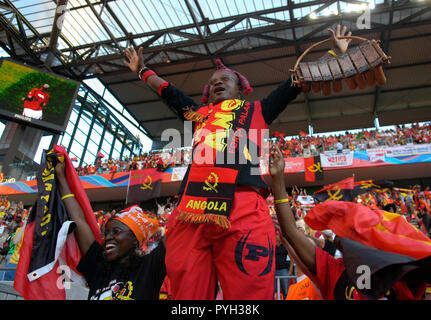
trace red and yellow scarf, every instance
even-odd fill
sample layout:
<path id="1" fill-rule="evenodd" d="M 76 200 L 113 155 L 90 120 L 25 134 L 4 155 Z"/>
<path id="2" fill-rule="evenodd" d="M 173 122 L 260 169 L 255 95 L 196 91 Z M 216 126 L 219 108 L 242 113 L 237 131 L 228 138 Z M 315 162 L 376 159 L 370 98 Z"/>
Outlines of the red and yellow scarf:
<path id="1" fill-rule="evenodd" d="M 179 212 L 178 219 L 194 223 L 213 223 L 227 230 L 230 226 L 229 215 L 232 207 L 240 165 L 245 159 L 249 159 L 247 144 L 243 147 L 238 141 L 244 137 L 248 139 L 248 131 L 250 127 L 254 105 L 243 100 L 232 99 L 224 101 L 216 105 L 211 104 L 200 108 L 196 111 L 188 110 L 184 113 L 185 118 L 196 123 L 193 150 L 193 159 L 185 190 L 178 207 Z M 219 159 L 223 159 L 221 164 Z"/>

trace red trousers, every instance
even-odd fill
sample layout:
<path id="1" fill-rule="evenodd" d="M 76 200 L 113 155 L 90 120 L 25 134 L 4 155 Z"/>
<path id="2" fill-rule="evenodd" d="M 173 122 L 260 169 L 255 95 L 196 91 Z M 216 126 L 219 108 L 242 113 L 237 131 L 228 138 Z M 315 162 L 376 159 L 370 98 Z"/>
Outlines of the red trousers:
<path id="1" fill-rule="evenodd" d="M 274 291 L 275 261 L 275 229 L 269 214 L 268 206 L 265 200 L 259 193 L 248 187 L 238 187 L 236 192 L 230 217 L 231 227 L 228 231 L 213 224 L 197 224 L 177 220 L 178 211 L 174 210 L 168 222 L 166 238 L 166 260 L 167 274 L 170 280 L 173 298 L 180 300 L 212 300 L 216 298 L 217 282 L 219 280 L 223 293 L 224 300 L 272 300 Z"/>

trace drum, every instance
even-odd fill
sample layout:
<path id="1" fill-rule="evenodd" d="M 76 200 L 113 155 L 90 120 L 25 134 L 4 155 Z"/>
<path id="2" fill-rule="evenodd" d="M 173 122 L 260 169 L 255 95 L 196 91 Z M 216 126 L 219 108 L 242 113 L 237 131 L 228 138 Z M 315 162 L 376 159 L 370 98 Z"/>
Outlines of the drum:
<path id="1" fill-rule="evenodd" d="M 293 73 L 294 83 L 301 87 L 303 92 L 307 93 L 311 91 L 318 93 L 320 92 L 327 97 L 332 92 L 341 92 L 343 79 L 350 90 L 358 89 L 364 89 L 368 86 L 383 85 L 387 82 L 382 65 L 390 63 L 391 57 L 386 55 L 381 48 L 379 41 L 353 36 L 344 36 L 339 38 L 358 40 L 359 44 L 349 48 L 345 53 L 336 55 L 333 51 L 327 58 L 319 59 L 318 61 L 304 62 L 302 60 L 311 50 L 331 40 L 327 39 L 312 45 L 299 57 L 293 69 L 289 70 Z"/>

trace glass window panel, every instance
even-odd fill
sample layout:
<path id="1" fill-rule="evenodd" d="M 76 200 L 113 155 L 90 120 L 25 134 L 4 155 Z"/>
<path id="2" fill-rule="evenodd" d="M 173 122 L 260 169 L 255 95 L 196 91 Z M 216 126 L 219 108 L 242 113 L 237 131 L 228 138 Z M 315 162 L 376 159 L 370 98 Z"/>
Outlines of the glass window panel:
<path id="1" fill-rule="evenodd" d="M 104 140 L 102 144 L 102 150 L 104 151 L 105 155 L 109 155 L 110 153 L 111 147 L 111 143 L 105 140 Z"/>
<path id="2" fill-rule="evenodd" d="M 90 130 L 90 126 L 88 122 L 84 119 L 86 117 L 81 117 L 80 122 L 79 120 L 78 128 L 83 132 L 84 132 L 88 133 Z"/>
<path id="3" fill-rule="evenodd" d="M 134 150 L 134 154 L 138 155 L 139 153 L 139 146 L 137 146 L 135 145 L 133 152 Z"/>
<path id="4" fill-rule="evenodd" d="M 78 113 L 76 109 L 74 108 L 71 113 L 69 119 L 70 122 L 75 123 L 76 123 L 76 121 L 78 117 Z"/>
<path id="5" fill-rule="evenodd" d="M 124 128 L 121 127 L 121 126 L 119 126 L 116 134 L 117 138 L 123 137 L 127 134 L 124 132 Z"/>
<path id="6" fill-rule="evenodd" d="M 83 146 L 75 140 L 72 144 L 72 145 L 70 150 L 79 158 L 81 158 L 83 151 Z"/>
<path id="7" fill-rule="evenodd" d="M 109 141 L 107 142 L 112 143 L 114 138 L 114 137 L 110 132 L 106 131 L 105 135 L 104 140 Z"/>
<path id="8" fill-rule="evenodd" d="M 85 158 L 84 156 L 83 161 L 87 164 L 94 164 L 96 157 L 95 155 L 88 151 L 85 154 Z"/>
<path id="9" fill-rule="evenodd" d="M 73 131 L 75 126 L 74 123 L 73 123 L 69 121 L 67 126 L 66 128 L 66 132 L 70 135 L 72 135 Z"/>
<path id="10" fill-rule="evenodd" d="M 116 129 L 116 128 L 119 124 L 119 122 L 113 117 L 110 118 L 110 119 L 112 123 L 113 124 L 111 124 L 114 130 Z"/>
<path id="11" fill-rule="evenodd" d="M 138 122 L 134 118 L 118 101 L 111 92 L 108 91 L 100 81 L 100 80 L 96 78 L 92 78 L 84 81 L 87 85 L 94 89 L 97 93 L 103 95 L 103 102 L 99 104 L 99 109 L 98 111 L 99 115 L 103 114 L 105 115 L 109 113 L 114 114 L 118 120 L 111 118 L 109 126 L 114 132 L 117 127 L 123 127 L 124 125 L 130 130 L 132 134 L 136 136 L 137 133 L 145 137 L 143 141 L 146 146 L 145 148 L 148 149 L 147 145 L 151 145 L 152 141 L 146 136 L 146 130 L 139 126 Z M 89 99 L 96 101 L 100 99 L 91 93 Z M 151 141 L 149 144 L 147 140 Z"/>
<path id="12" fill-rule="evenodd" d="M 121 152 L 122 146 L 122 142 L 120 140 L 116 139 L 115 141 L 114 148 L 119 152 Z"/>
<path id="13" fill-rule="evenodd" d="M 107 110 L 102 107 L 98 109 L 98 114 L 104 117 L 106 117 L 108 113 Z"/>
<path id="14" fill-rule="evenodd" d="M 96 121 L 96 122 L 93 127 L 94 128 L 92 129 L 101 135 L 103 132 L 103 126 L 98 122 L 100 121 Z"/>
<path id="15" fill-rule="evenodd" d="M 111 158 L 115 160 L 119 159 L 120 155 L 120 152 L 115 149 L 114 148 Z"/>
<path id="16" fill-rule="evenodd" d="M 123 112 L 124 108 L 118 101 L 111 93 L 109 90 L 106 90 L 104 94 L 103 98 L 120 112 L 120 113 Z"/>
<path id="17" fill-rule="evenodd" d="M 94 114 L 93 110 L 86 110 L 88 109 L 84 110 L 82 114 L 81 119 L 84 119 L 88 125 L 91 125 L 91 122 L 93 118 L 93 112 Z"/>
<path id="18" fill-rule="evenodd" d="M 84 80 L 84 83 L 90 87 L 97 92 L 97 93 L 102 95 L 105 89 L 104 85 L 103 85 L 99 79 L 95 78 L 90 78 L 92 79 L 88 79 Z"/>
<path id="19" fill-rule="evenodd" d="M 71 136 L 67 133 L 64 133 L 64 134 L 61 141 L 60 145 L 61 145 L 67 149 L 67 148 L 69 145 L 71 140 Z"/>
<path id="20" fill-rule="evenodd" d="M 80 142 L 80 144 L 84 145 L 86 141 L 87 137 L 85 133 L 80 130 L 80 128 L 77 128 L 74 138 L 74 140 Z"/>
<path id="21" fill-rule="evenodd" d="M 91 103 L 96 105 L 100 102 L 97 101 L 99 101 L 99 97 L 96 95 L 93 94 L 95 93 L 89 92 L 89 94 L 87 96 L 87 100 Z"/>
<path id="22" fill-rule="evenodd" d="M 97 132 L 98 131 L 92 130 L 90 137 L 90 140 L 94 142 L 95 144 L 99 144 L 101 139 L 101 135 Z"/>
<path id="23" fill-rule="evenodd" d="M 87 150 L 91 152 L 95 155 L 97 154 L 98 149 L 98 145 L 93 142 L 90 140 L 87 146 Z"/>

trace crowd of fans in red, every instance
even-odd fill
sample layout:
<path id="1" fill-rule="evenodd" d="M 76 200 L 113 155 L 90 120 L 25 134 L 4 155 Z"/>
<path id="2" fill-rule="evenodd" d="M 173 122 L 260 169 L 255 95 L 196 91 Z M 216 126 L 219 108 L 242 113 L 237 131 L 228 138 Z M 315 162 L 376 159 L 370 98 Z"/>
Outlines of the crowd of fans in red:
<path id="1" fill-rule="evenodd" d="M 426 144 L 431 142 L 431 123 L 420 126 L 419 124 L 413 124 L 410 126 L 401 125 L 389 130 L 363 130 L 358 133 L 350 133 L 346 130 L 345 134 L 324 136 L 315 135 L 310 136 L 302 132 L 297 137 L 287 138 L 285 134 L 280 132 L 273 132 L 273 137 L 278 143 L 280 149 L 286 157 L 316 156 L 325 151 L 344 149 L 348 149 L 352 151 L 364 151 L 368 149 L 381 148 L 412 144 Z M 98 157 L 95 164 L 88 165 L 76 168 L 79 175 L 106 174 L 118 172 L 127 172 L 131 170 L 150 168 L 155 168 L 159 166 L 185 166 L 191 163 L 191 148 L 184 148 L 180 149 L 171 149 L 170 151 L 154 150 L 132 158 L 116 159 L 105 159 Z"/>
<path id="2" fill-rule="evenodd" d="M 287 157 L 317 155 L 325 151 L 344 149 L 348 149 L 352 151 L 364 151 L 368 149 L 383 148 L 413 144 L 426 144 L 431 142 L 431 123 L 423 125 L 414 124 L 410 127 L 403 125 L 399 126 L 395 126 L 395 129 L 385 130 L 363 130 L 357 133 L 350 133 L 346 130 L 345 134 L 324 136 L 309 136 L 302 132 L 299 137 L 288 140 L 283 138 L 283 134 L 278 132 L 274 132 L 279 142 L 281 150 Z"/>
<path id="3" fill-rule="evenodd" d="M 430 210 L 431 200 L 430 186 L 423 190 L 418 184 L 405 189 L 395 188 L 378 189 L 358 196 L 355 201 L 363 204 L 374 210 L 382 209 L 389 212 L 399 213 L 409 222 L 419 227 L 420 231 L 429 237 L 431 226 Z M 8 196 L 0 196 L 0 268 L 6 263 L 11 254 L 16 249 L 12 242 L 20 227 L 25 226 L 31 208 L 25 208 L 22 202 L 16 203 L 9 201 Z M 306 189 L 299 189 L 295 186 L 288 194 L 298 228 L 321 245 L 324 250 L 330 250 L 331 246 L 326 243 L 332 241 L 333 236 L 311 230 L 304 222 L 304 218 L 307 212 L 314 204 L 304 204 L 301 198 L 311 198 L 307 193 Z M 163 235 L 169 216 L 176 206 L 178 201 L 178 195 L 171 198 L 149 200 L 155 202 L 151 209 L 145 210 L 149 217 L 158 219 L 162 230 L 156 233 L 142 245 L 142 250 L 147 253 L 153 250 Z M 100 210 L 94 213 L 102 235 L 107 221 L 117 214 L 117 210 Z M 273 196 L 268 196 L 267 201 L 272 217 L 276 217 Z M 283 299 L 287 296 L 280 294 Z M 288 275 L 295 275 L 293 271 Z M 330 254 L 336 255 L 336 251 Z"/>
<path id="4" fill-rule="evenodd" d="M 164 168 L 176 166 L 184 166 L 190 164 L 191 154 L 191 149 L 186 149 L 182 150 L 178 149 L 172 149 L 169 153 L 159 150 L 153 151 L 129 158 L 115 160 L 111 159 L 104 160 L 100 157 L 98 157 L 95 164 L 87 165 L 83 167 L 76 167 L 79 176 L 97 174 L 112 174 L 118 172 L 127 172 L 134 170 L 149 168 L 155 168 L 160 167 Z"/>
<path id="5" fill-rule="evenodd" d="M 394 187 L 374 190 L 357 196 L 354 201 L 363 204 L 373 210 L 383 210 L 400 214 L 410 223 L 416 224 L 424 234 L 428 235 L 431 230 L 431 196 L 430 187 L 428 186 L 423 189 L 418 184 L 407 189 Z M 306 214 L 315 204 L 311 195 L 307 194 L 307 189 L 295 186 L 288 192 L 288 196 L 296 221 L 303 221 Z M 155 218 L 159 220 L 159 225 L 163 227 L 165 226 L 170 215 L 177 205 L 178 196 L 173 197 L 173 201 L 171 197 L 156 199 L 155 201 L 156 205 L 145 211 L 151 218 Z M 104 226 L 108 220 L 116 214 L 117 210 L 108 211 L 100 210 L 95 212 L 96 218 L 102 233 Z M 160 234 L 157 233 L 145 244 L 143 249 L 151 249 L 151 245 L 157 241 Z M 271 215 L 275 213 L 274 200 L 270 194 L 267 200 Z M 302 201 L 301 200 L 306 198 L 311 199 L 311 203 Z"/>

